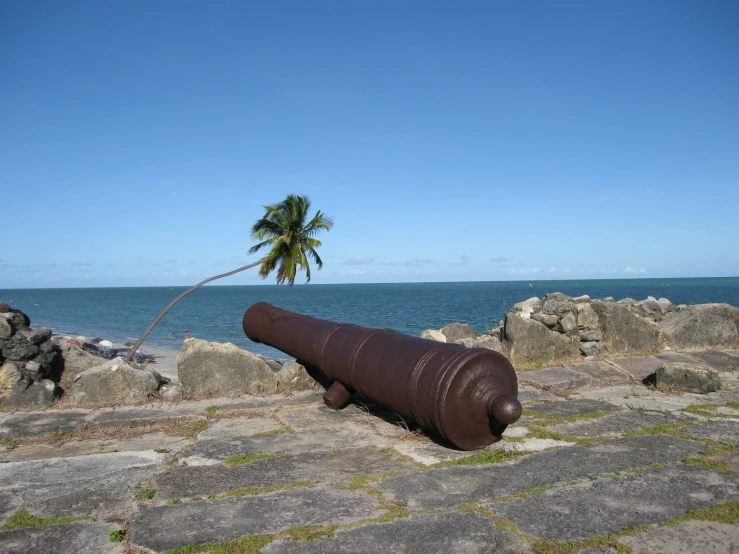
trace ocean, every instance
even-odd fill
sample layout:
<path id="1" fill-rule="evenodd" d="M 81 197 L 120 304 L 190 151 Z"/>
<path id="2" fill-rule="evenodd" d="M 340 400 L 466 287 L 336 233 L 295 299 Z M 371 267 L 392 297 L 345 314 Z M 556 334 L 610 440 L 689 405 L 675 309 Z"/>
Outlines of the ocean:
<path id="1" fill-rule="evenodd" d="M 613 297 L 617 300 L 627 297 L 642 300 L 648 296 L 665 297 L 677 304 L 724 302 L 739 307 L 739 277 L 725 278 L 646 279 L 471 282 L 372 284 L 296 285 L 292 287 L 272 285 L 244 286 L 205 286 L 185 297 L 164 317 L 150 335 L 144 345 L 179 350 L 186 330 L 193 337 L 219 342 L 227 342 L 274 359 L 290 359 L 285 354 L 264 345 L 255 344 L 245 337 L 241 325 L 244 311 L 254 303 L 264 301 L 285 309 L 319 318 L 377 328 L 388 328 L 416 336 L 425 329 L 438 329 L 451 322 L 467 323 L 480 332 L 494 328 L 513 304 L 531 297 L 559 291 L 573 296 L 586 294 L 594 298 Z M 99 337 L 120 343 L 135 340 L 161 310 L 186 287 L 138 287 L 132 288 L 41 289 L 0 289 L 0 300 L 27 313 L 35 326 L 50 326 L 56 335 Z"/>

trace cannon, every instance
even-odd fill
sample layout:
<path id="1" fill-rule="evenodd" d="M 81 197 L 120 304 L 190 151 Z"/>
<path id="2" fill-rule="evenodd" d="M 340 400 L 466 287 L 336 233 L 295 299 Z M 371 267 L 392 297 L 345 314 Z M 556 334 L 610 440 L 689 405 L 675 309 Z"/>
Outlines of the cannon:
<path id="1" fill-rule="evenodd" d="M 287 311 L 262 302 L 248 307 L 243 318 L 243 329 L 247 337 L 255 342 L 270 345 L 294 357 L 307 368 L 316 379 L 328 385 L 324 398 L 325 404 L 334 409 L 340 409 L 348 403 L 353 393 L 395 412 L 405 419 L 414 421 L 423 429 L 439 435 L 461 450 L 478 449 L 499 440 L 506 427 L 519 419 L 522 409 L 517 397 L 517 378 L 514 368 L 504 355 L 488 349 L 472 348 L 413 337 L 387 329 L 375 329 L 323 320 Z"/>

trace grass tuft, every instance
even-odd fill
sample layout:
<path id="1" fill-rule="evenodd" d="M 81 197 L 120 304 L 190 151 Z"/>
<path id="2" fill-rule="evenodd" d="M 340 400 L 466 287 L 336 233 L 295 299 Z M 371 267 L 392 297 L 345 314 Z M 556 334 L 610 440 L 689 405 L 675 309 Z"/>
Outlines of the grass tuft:
<path id="1" fill-rule="evenodd" d="M 259 454 L 246 454 L 230 456 L 224 460 L 224 464 L 229 467 L 235 467 L 243 465 L 259 460 L 276 457 L 278 457 L 281 455 Z"/>
<path id="2" fill-rule="evenodd" d="M 338 527 L 337 525 L 320 526 L 314 525 L 308 525 L 310 526 L 298 527 L 294 527 L 289 529 L 279 537 L 289 541 L 305 543 L 315 540 L 329 537 L 333 535 Z"/>
<path id="3" fill-rule="evenodd" d="M 222 495 L 222 497 L 226 497 L 249 496 L 262 494 L 279 491 L 283 491 L 301 488 L 314 488 L 316 484 L 309 481 L 298 481 L 292 483 L 284 484 L 278 483 L 269 487 L 247 487 L 230 490 Z M 209 500 L 211 497 L 209 494 Z"/>
<path id="4" fill-rule="evenodd" d="M 273 537 L 268 535 L 251 535 L 228 541 L 200 545 L 192 544 L 166 551 L 166 554 L 196 554 L 206 552 L 210 554 L 257 554 L 265 547 L 272 542 Z"/>
<path id="5" fill-rule="evenodd" d="M 442 461 L 432 465 L 433 468 L 440 468 L 458 466 L 465 466 L 489 464 L 495 464 L 515 460 L 530 453 L 525 451 L 508 451 L 500 449 L 493 452 L 482 452 L 474 455 L 453 460 Z"/>
<path id="6" fill-rule="evenodd" d="M 57 524 L 64 524 L 89 518 L 86 516 L 75 516 L 63 518 L 44 518 L 31 515 L 26 509 L 21 509 L 9 517 L 4 527 L 5 529 L 26 528 L 33 528 Z"/>
<path id="7" fill-rule="evenodd" d="M 134 498 L 137 500 L 150 500 L 156 495 L 156 490 L 148 488 L 137 490 L 134 494 Z"/>
<path id="8" fill-rule="evenodd" d="M 675 519 L 665 523 L 661 526 L 671 526 L 682 522 L 691 520 L 712 521 L 727 524 L 735 524 L 739 523 L 739 500 L 735 500 L 702 509 L 693 510 Z"/>
<path id="9" fill-rule="evenodd" d="M 121 542 L 125 539 L 126 533 L 126 529 L 118 529 L 111 532 L 108 536 L 108 540 L 111 542 Z"/>
<path id="10" fill-rule="evenodd" d="M 254 435 L 255 436 L 261 436 L 278 435 L 294 433 L 294 429 L 290 426 L 286 426 L 281 428 L 273 430 L 261 432 Z"/>

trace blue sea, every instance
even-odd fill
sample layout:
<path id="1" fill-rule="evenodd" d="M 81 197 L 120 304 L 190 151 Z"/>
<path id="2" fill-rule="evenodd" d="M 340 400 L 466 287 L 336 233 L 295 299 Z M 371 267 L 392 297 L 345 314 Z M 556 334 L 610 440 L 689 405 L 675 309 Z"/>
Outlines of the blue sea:
<path id="1" fill-rule="evenodd" d="M 180 350 L 185 330 L 192 336 L 210 341 L 228 342 L 275 359 L 288 359 L 286 355 L 267 346 L 254 344 L 245 337 L 240 324 L 245 310 L 254 303 L 264 301 L 285 309 L 319 318 L 351 323 L 374 328 L 388 328 L 416 336 L 424 329 L 438 329 L 451 322 L 467 323 L 480 332 L 495 327 L 506 311 L 519 301 L 557 291 L 576 296 L 586 294 L 594 298 L 613 296 L 616 300 L 627 297 L 640 300 L 650 296 L 667 298 L 676 304 L 723 302 L 739 307 L 739 277 L 723 278 L 589 280 L 370 284 L 298 285 L 291 287 L 272 285 L 246 286 L 205 286 L 185 297 L 161 320 L 144 345 Z M 0 301 L 27 312 L 34 326 L 50 326 L 56 335 L 84 335 L 89 338 L 99 337 L 120 343 L 135 340 L 163 308 L 187 287 L 140 287 L 136 288 L 37 289 L 0 290 Z M 176 339 L 169 338 L 174 331 Z"/>

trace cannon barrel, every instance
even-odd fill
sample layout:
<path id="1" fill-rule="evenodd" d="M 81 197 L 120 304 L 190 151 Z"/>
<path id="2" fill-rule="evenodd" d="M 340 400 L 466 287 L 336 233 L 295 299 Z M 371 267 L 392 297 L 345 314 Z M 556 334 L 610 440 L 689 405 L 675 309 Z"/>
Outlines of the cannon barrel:
<path id="1" fill-rule="evenodd" d="M 316 368 L 333 382 L 324 395 L 325 404 L 335 409 L 341 409 L 354 393 L 397 413 L 405 419 L 415 421 L 425 430 L 435 432 L 462 450 L 472 450 L 486 446 L 499 439 L 507 425 L 516 422 L 521 414 L 515 369 L 504 355 L 488 349 L 472 348 L 413 337 L 386 329 L 374 329 L 322 320 L 280 309 L 267 303 L 257 303 L 248 308 L 243 317 L 243 330 L 250 340 L 272 346 L 294 357 L 306 366 Z"/>

